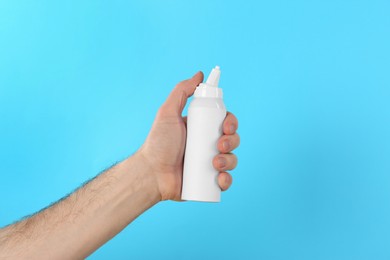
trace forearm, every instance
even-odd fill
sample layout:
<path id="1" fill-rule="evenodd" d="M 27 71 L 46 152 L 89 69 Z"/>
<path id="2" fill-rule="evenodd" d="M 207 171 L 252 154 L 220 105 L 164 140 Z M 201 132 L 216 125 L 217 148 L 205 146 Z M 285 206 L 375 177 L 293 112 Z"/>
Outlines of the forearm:
<path id="1" fill-rule="evenodd" d="M 146 162 L 138 153 L 108 170 L 66 198 L 32 217 L 0 230 L 0 258 L 4 256 L 14 257 L 48 259 L 80 259 L 87 256 L 108 240 L 114 236 L 130 223 L 139 215 L 159 201 L 160 196 Z"/>

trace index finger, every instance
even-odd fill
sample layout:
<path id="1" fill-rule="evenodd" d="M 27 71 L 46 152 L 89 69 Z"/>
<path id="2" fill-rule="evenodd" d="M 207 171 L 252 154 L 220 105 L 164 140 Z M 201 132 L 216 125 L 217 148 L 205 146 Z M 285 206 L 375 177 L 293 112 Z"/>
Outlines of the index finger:
<path id="1" fill-rule="evenodd" d="M 235 134 L 235 133 L 238 128 L 238 121 L 236 117 L 230 112 L 227 112 L 227 114 L 223 123 L 223 130 L 224 134 L 228 135 L 232 135 Z"/>

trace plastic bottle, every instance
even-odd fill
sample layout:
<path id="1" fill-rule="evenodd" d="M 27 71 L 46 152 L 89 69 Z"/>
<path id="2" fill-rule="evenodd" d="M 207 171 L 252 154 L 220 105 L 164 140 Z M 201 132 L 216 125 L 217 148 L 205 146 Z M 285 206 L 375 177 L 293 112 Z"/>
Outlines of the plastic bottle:
<path id="1" fill-rule="evenodd" d="M 187 127 L 187 136 L 184 162 L 182 192 L 181 197 L 184 200 L 211 202 L 220 202 L 221 190 L 218 184 L 218 172 L 213 166 L 213 158 L 219 153 L 217 147 L 217 142 L 222 134 L 222 124 L 226 114 L 226 110 L 222 98 L 222 89 L 218 87 L 220 76 L 220 69 L 217 65 L 211 72 L 206 83 L 202 83 L 196 88 L 193 99 L 188 108 Z"/>

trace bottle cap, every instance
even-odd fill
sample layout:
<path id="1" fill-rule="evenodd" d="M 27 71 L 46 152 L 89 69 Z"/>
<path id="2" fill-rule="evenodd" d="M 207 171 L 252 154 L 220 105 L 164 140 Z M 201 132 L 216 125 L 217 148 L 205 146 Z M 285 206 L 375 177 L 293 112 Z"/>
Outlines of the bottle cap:
<path id="1" fill-rule="evenodd" d="M 218 98 L 222 98 L 223 94 L 222 89 L 218 87 L 221 72 L 219 66 L 215 66 L 217 67 L 213 68 L 208 77 L 205 83 L 201 83 L 196 89 L 194 95 L 196 97 L 201 97 Z"/>

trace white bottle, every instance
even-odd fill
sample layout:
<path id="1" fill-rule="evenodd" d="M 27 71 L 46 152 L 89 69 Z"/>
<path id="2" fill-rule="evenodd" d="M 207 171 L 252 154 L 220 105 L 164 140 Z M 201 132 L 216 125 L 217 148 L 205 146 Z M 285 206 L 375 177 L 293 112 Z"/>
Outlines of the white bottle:
<path id="1" fill-rule="evenodd" d="M 213 166 L 213 158 L 219 153 L 217 147 L 217 142 L 222 134 L 222 127 L 223 121 L 226 115 L 226 110 L 222 98 L 222 89 L 218 87 L 220 72 L 219 66 L 216 66 L 211 72 L 206 83 L 202 83 L 196 88 L 193 99 L 188 108 L 187 127 L 187 136 L 184 162 L 182 192 L 181 197 L 184 200 L 211 202 L 219 202 L 221 191 L 217 180 L 218 176 L 218 172 Z"/>

